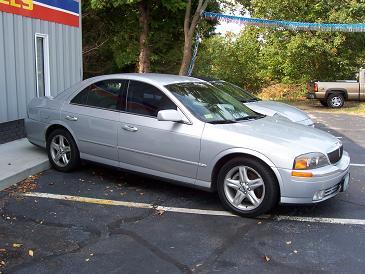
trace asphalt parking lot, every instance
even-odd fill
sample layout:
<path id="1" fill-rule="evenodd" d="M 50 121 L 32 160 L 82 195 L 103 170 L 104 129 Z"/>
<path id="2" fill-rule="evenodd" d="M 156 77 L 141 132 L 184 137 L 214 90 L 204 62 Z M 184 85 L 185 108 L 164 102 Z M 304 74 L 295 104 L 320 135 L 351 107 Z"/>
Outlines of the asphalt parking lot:
<path id="1" fill-rule="evenodd" d="M 365 117 L 318 113 L 311 113 L 319 128 L 330 132 L 341 139 L 352 160 L 350 189 L 321 204 L 309 206 L 280 206 L 269 216 L 257 219 L 246 219 L 232 215 L 223 210 L 216 194 L 182 187 L 92 164 L 84 165 L 74 172 L 67 174 L 49 170 L 38 176 L 30 178 L 16 187 L 0 192 L 0 272 L 7 273 L 164 273 L 206 273 L 219 272 L 223 273 L 262 272 L 349 272 L 360 273 L 364 271 L 365 263 Z"/>

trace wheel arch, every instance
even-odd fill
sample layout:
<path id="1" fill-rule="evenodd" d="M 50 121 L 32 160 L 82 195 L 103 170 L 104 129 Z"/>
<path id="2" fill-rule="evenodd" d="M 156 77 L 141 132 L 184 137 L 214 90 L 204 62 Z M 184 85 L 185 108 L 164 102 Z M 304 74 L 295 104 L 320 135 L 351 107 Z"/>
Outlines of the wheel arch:
<path id="1" fill-rule="evenodd" d="M 283 188 L 283 184 L 281 176 L 277 168 L 272 161 L 262 154 L 256 151 L 245 149 L 231 149 L 220 153 L 215 159 L 211 175 L 211 189 L 216 190 L 217 179 L 219 171 L 226 162 L 234 158 L 238 157 L 249 158 L 254 159 L 265 165 L 272 173 L 278 184 L 279 188 L 279 193 L 281 193 L 281 189 Z"/>
<path id="2" fill-rule="evenodd" d="M 67 126 L 67 124 L 61 121 L 57 121 L 57 122 L 52 123 L 46 128 L 44 133 L 45 141 L 46 143 L 48 138 L 48 137 L 50 133 L 56 129 L 63 129 L 69 132 L 76 143 L 77 147 L 79 147 L 78 139 L 74 137 L 76 136 L 75 135 L 71 128 Z"/>
<path id="3" fill-rule="evenodd" d="M 333 89 L 328 89 L 326 92 L 325 98 L 327 99 L 330 94 L 332 94 L 337 93 L 342 94 L 344 95 L 344 99 L 347 100 L 348 98 L 348 93 L 346 89 L 342 88 L 331 88 Z"/>

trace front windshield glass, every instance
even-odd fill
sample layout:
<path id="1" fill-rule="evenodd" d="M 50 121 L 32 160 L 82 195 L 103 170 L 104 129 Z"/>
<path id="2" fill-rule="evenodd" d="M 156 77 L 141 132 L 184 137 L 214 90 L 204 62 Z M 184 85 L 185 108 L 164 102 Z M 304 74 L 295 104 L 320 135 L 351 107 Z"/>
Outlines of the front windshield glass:
<path id="1" fill-rule="evenodd" d="M 255 119 L 262 118 L 263 116 L 253 111 L 238 101 L 228 94 L 208 83 L 200 82 L 191 82 L 187 83 L 180 83 L 167 85 L 166 87 L 175 97 L 199 119 L 205 122 L 214 123 L 233 123 L 242 120 Z"/>
<path id="2" fill-rule="evenodd" d="M 235 85 L 228 82 L 220 81 L 214 81 L 210 83 L 212 84 L 216 87 L 224 91 L 236 99 L 242 102 L 252 102 L 261 100 L 251 94 L 240 87 Z"/>

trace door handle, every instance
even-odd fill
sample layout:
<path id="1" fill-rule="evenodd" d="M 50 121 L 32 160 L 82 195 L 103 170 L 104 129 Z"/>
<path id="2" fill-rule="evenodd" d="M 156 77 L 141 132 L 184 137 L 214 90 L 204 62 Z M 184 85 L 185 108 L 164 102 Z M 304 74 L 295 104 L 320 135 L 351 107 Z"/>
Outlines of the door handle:
<path id="1" fill-rule="evenodd" d="M 135 127 L 130 125 L 124 125 L 121 127 L 125 130 L 132 132 L 135 132 L 139 129 Z"/>
<path id="2" fill-rule="evenodd" d="M 68 120 L 73 121 L 77 121 L 78 119 L 78 118 L 73 116 L 67 115 L 65 118 Z"/>

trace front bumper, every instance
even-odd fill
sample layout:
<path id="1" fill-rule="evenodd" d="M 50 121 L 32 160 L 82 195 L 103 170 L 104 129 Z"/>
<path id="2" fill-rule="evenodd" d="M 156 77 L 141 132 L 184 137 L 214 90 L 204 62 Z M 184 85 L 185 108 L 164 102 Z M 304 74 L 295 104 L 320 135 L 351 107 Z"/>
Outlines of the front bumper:
<path id="1" fill-rule="evenodd" d="M 280 202 L 287 204 L 308 204 L 321 202 L 337 195 L 342 189 L 342 185 L 349 172 L 350 158 L 347 152 L 344 152 L 340 161 L 334 165 L 330 165 L 325 167 L 312 170 L 313 176 L 309 178 L 293 177 L 291 174 L 292 170 L 286 169 L 278 169 L 282 178 L 282 185 Z M 321 200 L 312 200 L 315 193 L 322 190 L 327 194 Z"/>

